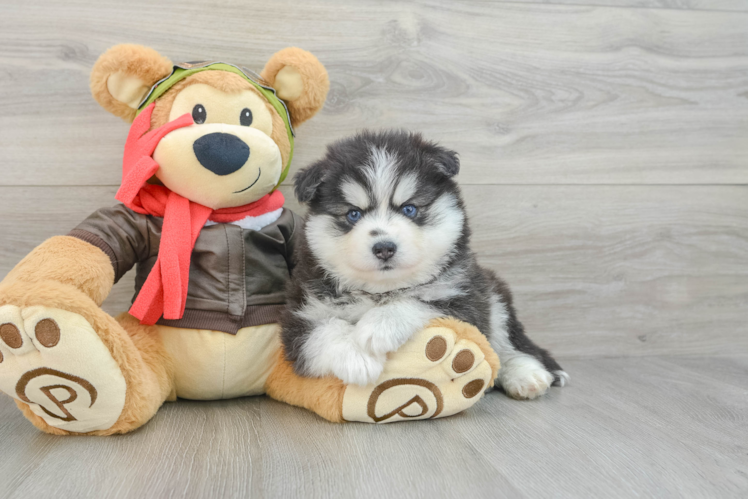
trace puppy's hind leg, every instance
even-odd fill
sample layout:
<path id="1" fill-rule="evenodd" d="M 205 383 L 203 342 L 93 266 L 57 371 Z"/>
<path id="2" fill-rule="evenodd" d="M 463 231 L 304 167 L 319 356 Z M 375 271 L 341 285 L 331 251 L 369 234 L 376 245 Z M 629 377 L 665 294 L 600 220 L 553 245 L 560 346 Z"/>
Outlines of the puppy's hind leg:
<path id="1" fill-rule="evenodd" d="M 491 310 L 491 334 L 489 338 L 492 346 L 499 356 L 501 363 L 501 368 L 498 373 L 497 380 L 507 394 L 515 399 L 533 399 L 546 393 L 551 385 L 563 386 L 569 381 L 570 377 L 547 351 L 534 344 L 525 334 L 523 326 L 518 320 L 511 304 L 505 304 L 499 295 L 495 295 L 492 299 Z"/>

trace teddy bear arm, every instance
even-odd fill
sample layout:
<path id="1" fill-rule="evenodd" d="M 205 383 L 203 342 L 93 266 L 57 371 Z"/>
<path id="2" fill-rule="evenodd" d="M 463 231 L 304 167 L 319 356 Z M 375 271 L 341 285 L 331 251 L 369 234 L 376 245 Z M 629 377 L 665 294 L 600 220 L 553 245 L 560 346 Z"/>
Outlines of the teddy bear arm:
<path id="1" fill-rule="evenodd" d="M 47 240 L 33 250 L 7 275 L 2 284 L 6 286 L 27 286 L 47 281 L 51 281 L 73 286 L 88 296 L 99 306 L 109 293 L 114 283 L 114 270 L 110 258 L 98 247 L 73 236 L 56 236 Z"/>
<path id="2" fill-rule="evenodd" d="M 87 295 L 99 306 L 108 295 L 114 283 L 136 264 L 149 256 L 151 250 L 149 242 L 154 238 L 146 216 L 137 213 L 120 204 L 95 211 L 66 236 L 57 236 L 49 239 L 37 247 L 14 268 L 3 281 L 4 286 L 14 285 L 14 289 L 25 288 L 31 284 L 50 281 L 73 286 Z"/>

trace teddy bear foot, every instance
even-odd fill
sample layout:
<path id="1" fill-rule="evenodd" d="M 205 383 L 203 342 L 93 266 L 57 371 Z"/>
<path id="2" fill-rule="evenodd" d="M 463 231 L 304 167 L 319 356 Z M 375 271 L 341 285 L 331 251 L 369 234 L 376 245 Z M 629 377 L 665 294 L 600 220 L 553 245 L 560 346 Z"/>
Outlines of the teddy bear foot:
<path id="1" fill-rule="evenodd" d="M 482 335 L 469 325 L 453 320 L 439 320 L 417 334 L 396 352 L 391 354 L 379 379 L 373 384 L 366 386 L 349 385 L 344 392 L 342 416 L 344 420 L 374 423 L 387 423 L 399 421 L 446 417 L 460 412 L 474 405 L 492 384 L 498 369 L 498 358 Z"/>
<path id="2" fill-rule="evenodd" d="M 107 429 L 113 426 L 122 412 L 125 404 L 126 384 L 123 374 L 107 348 L 89 323 L 81 316 L 64 310 L 35 306 L 22 309 L 12 305 L 0 306 L 0 390 L 28 406 L 30 410 L 51 427 L 69 432 L 82 433 Z"/>

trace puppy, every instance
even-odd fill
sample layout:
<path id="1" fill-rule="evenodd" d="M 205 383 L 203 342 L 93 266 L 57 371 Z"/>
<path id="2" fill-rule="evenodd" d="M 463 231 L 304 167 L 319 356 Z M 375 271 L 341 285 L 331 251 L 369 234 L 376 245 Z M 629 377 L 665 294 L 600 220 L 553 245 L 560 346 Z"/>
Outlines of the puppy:
<path id="1" fill-rule="evenodd" d="M 551 384 L 563 386 L 570 379 L 548 352 L 535 345 L 526 335 L 516 316 L 509 287 L 490 270 L 480 267 L 469 245 L 470 232 L 460 191 L 453 179 L 460 169 L 457 154 L 422 139 L 421 135 L 400 131 L 366 132 L 330 145 L 324 158 L 295 175 L 295 195 L 309 207 L 304 230 L 295 251 L 295 266 L 288 291 L 288 309 L 281 322 L 285 353 L 299 375 L 319 377 L 332 374 L 347 383 L 365 385 L 374 382 L 382 372 L 387 353 L 396 350 L 433 318 L 451 316 L 475 325 L 490 341 L 502 364 L 496 380 L 510 397 L 529 400 L 545 393 Z"/>

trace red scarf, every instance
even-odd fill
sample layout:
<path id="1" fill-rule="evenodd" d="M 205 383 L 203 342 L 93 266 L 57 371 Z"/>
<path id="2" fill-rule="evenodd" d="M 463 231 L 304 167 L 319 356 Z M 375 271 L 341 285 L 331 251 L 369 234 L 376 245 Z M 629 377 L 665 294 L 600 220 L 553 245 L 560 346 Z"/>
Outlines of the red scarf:
<path id="1" fill-rule="evenodd" d="M 160 140 L 169 133 L 179 128 L 194 124 L 191 115 L 187 114 L 148 133 L 155 104 L 151 104 L 141 112 L 132 124 L 126 143 L 123 164 L 123 181 L 115 197 L 135 212 L 164 218 L 157 260 L 129 312 L 144 324 L 155 324 L 163 314 L 164 319 L 181 319 L 184 313 L 189 282 L 189 271 L 191 255 L 197 238 L 208 220 L 220 223 L 234 222 L 249 216 L 257 216 L 277 210 L 283 206 L 284 198 L 280 191 L 275 191 L 252 203 L 242 206 L 215 210 L 191 201 L 163 186 L 145 183 L 155 174 L 159 167 L 152 156 Z"/>

